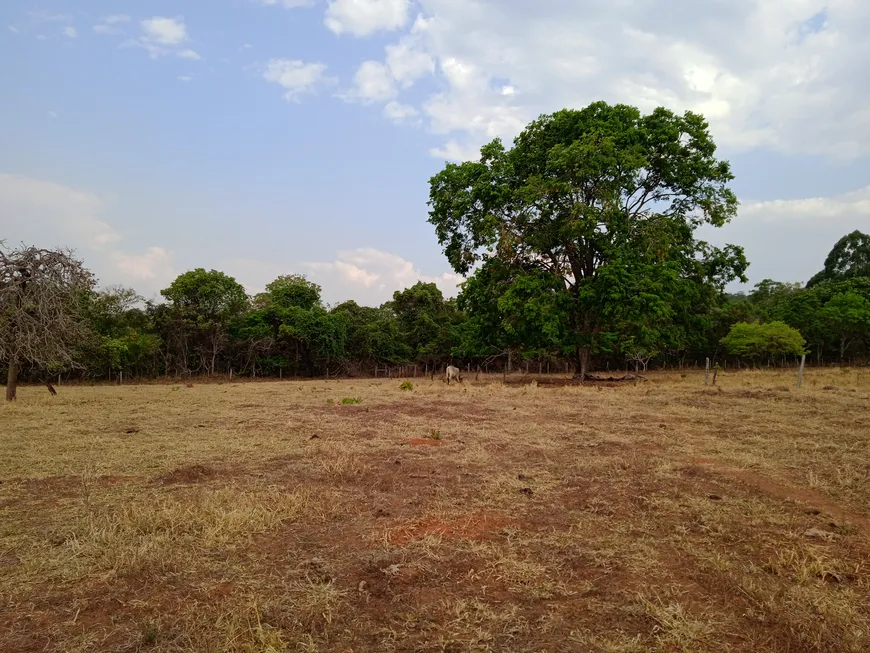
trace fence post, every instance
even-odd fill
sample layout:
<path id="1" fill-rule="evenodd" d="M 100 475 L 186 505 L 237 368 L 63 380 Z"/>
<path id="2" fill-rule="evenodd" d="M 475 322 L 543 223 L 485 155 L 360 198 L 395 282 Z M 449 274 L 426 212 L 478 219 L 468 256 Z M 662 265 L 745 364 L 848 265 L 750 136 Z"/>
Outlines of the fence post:
<path id="1" fill-rule="evenodd" d="M 710 369 L 710 360 L 708 356 L 706 359 L 705 375 L 705 379 L 704 384 L 708 386 L 708 380 Z"/>
<path id="2" fill-rule="evenodd" d="M 806 354 L 802 354 L 801 361 L 797 377 L 797 388 L 800 388 L 802 384 L 804 369 L 805 364 Z"/>

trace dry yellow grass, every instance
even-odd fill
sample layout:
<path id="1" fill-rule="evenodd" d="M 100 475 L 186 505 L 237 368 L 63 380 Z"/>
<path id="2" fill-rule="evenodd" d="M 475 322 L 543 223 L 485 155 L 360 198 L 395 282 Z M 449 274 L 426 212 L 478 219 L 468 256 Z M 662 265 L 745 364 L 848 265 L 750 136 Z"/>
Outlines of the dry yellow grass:
<path id="1" fill-rule="evenodd" d="M 502 383 L 500 377 L 448 386 L 439 381 L 415 380 L 413 392 L 401 391 L 399 380 L 230 383 L 61 388 L 54 399 L 42 388 L 22 388 L 17 404 L 0 406 L 0 651 L 312 651 L 588 651 L 602 653 L 740 651 L 857 653 L 870 650 L 870 373 L 854 370 L 809 370 L 799 391 L 790 372 L 748 371 L 720 375 L 717 387 L 703 386 L 703 372 L 652 374 L 646 382 L 616 387 Z M 361 404 L 341 404 L 344 397 L 361 398 Z"/>

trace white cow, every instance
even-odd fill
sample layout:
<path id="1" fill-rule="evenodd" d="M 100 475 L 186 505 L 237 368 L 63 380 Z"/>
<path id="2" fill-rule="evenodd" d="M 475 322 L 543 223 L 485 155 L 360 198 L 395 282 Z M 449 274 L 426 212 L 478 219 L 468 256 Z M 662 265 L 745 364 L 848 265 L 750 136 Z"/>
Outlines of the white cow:
<path id="1" fill-rule="evenodd" d="M 462 378 L 458 367 L 450 365 L 446 369 L 446 379 L 448 386 L 452 378 L 461 382 Z"/>

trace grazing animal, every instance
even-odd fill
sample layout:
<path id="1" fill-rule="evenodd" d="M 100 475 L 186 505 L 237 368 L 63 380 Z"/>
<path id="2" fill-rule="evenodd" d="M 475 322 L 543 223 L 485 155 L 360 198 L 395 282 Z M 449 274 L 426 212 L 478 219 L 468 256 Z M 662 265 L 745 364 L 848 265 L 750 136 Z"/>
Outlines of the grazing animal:
<path id="1" fill-rule="evenodd" d="M 462 381 L 461 373 L 459 368 L 455 366 L 449 365 L 446 369 L 446 380 L 448 385 L 452 379 Z"/>

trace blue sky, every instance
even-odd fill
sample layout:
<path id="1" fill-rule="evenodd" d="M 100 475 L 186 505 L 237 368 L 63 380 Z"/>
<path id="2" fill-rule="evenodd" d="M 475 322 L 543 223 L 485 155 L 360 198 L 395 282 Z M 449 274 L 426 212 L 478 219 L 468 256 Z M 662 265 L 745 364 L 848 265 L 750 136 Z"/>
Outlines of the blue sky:
<path id="1" fill-rule="evenodd" d="M 325 299 L 381 303 L 395 290 L 424 278 L 453 295 L 458 278 L 451 274 L 427 219 L 428 179 L 449 160 L 464 160 L 495 135 L 509 140 L 537 114 L 600 100 L 701 111 L 709 120 L 722 156 L 732 161 L 742 213 L 730 226 L 704 235 L 716 243 L 733 242 L 746 247 L 752 280 L 804 281 L 819 269 L 833 242 L 853 228 L 870 229 L 870 86 L 859 82 L 870 73 L 870 4 L 853 0 L 778 0 L 701 3 L 688 0 L 623 0 L 610 4 L 564 0 L 239 0 L 123 2 L 7 0 L 0 7 L 0 240 L 75 247 L 104 284 L 128 284 L 150 298 L 181 272 L 194 267 L 218 268 L 236 277 L 254 293 L 280 273 L 302 272 L 323 286 Z"/>

